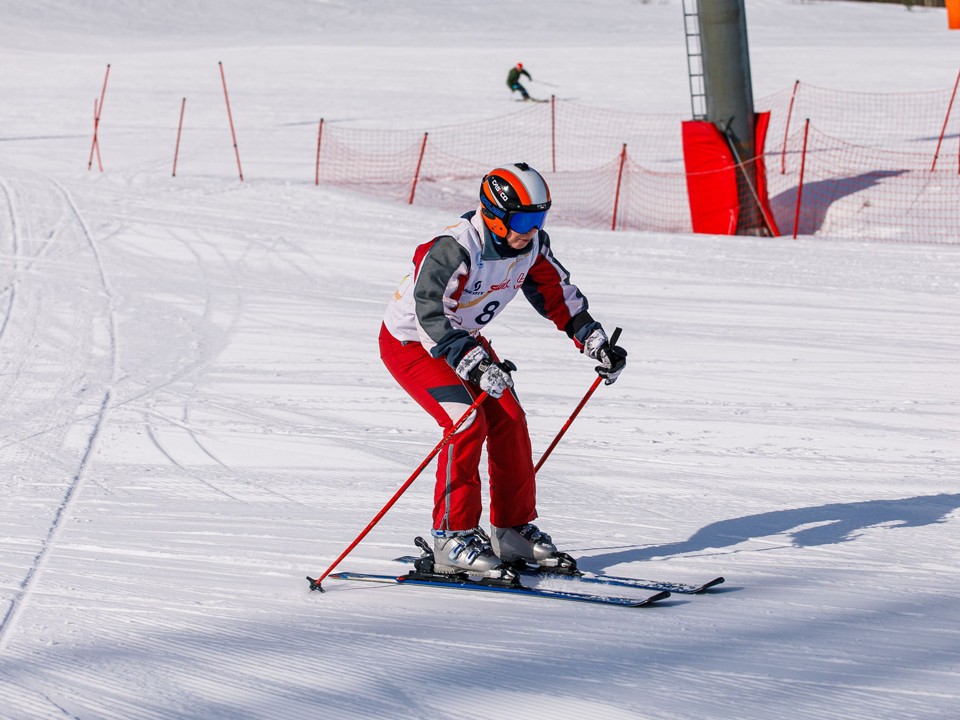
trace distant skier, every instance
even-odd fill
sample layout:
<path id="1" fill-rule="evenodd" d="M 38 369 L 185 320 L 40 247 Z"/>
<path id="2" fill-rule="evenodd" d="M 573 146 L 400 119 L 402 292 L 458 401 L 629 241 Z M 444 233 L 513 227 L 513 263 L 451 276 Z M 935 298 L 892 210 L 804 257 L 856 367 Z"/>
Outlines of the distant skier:
<path id="1" fill-rule="evenodd" d="M 569 336 L 579 350 L 600 363 L 595 370 L 611 385 L 625 367 L 627 351 L 611 345 L 602 326 L 587 313 L 588 302 L 553 254 L 549 237 L 543 229 L 552 198 L 543 176 L 523 162 L 494 169 L 482 179 L 478 205 L 414 251 L 412 266 L 389 302 L 379 336 L 380 353 L 386 367 L 403 389 L 448 432 L 483 390 L 488 396 L 474 414 L 464 423 L 438 455 L 432 524 L 434 571 L 448 573 L 465 571 L 497 578 L 509 577 L 510 571 L 502 563 L 521 561 L 555 567 L 564 560 L 549 536 L 531 522 L 537 518 L 535 470 L 525 414 L 513 390 L 512 363 L 501 361 L 481 333 L 521 290 L 536 310 Z M 490 500 L 490 536 L 479 527 L 482 509 L 479 463 L 484 444 L 487 450 Z"/>
<path id="2" fill-rule="evenodd" d="M 528 71 L 525 70 L 522 63 L 518 63 L 509 70 L 506 82 L 512 92 L 519 91 L 522 95 L 523 99 L 527 101 L 532 100 L 528 92 L 519 80 L 521 75 L 525 75 L 527 79 L 532 81 L 532 78 Z"/>

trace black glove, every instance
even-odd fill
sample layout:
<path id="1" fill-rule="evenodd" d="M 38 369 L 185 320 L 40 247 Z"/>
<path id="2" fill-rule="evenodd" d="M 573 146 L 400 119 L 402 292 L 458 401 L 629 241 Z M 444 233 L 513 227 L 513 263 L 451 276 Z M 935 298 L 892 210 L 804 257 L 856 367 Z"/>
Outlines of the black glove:
<path id="1" fill-rule="evenodd" d="M 513 387 L 513 381 L 510 372 L 517 369 L 510 361 L 496 363 L 481 345 L 477 345 L 464 355 L 458 364 L 455 370 L 458 376 L 478 386 L 490 396 L 496 399 L 501 397 L 507 388 Z"/>
<path id="2" fill-rule="evenodd" d="M 595 368 L 596 372 L 605 379 L 605 384 L 609 385 L 615 382 L 625 366 L 628 353 L 624 348 L 616 345 L 611 345 L 602 327 L 598 324 L 586 338 L 583 344 L 584 352 L 590 357 L 603 363 Z"/>

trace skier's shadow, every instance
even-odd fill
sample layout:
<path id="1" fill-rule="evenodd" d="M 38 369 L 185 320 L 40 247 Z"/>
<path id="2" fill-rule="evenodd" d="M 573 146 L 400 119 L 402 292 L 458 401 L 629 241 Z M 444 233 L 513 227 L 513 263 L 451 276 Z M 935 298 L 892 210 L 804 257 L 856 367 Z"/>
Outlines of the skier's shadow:
<path id="1" fill-rule="evenodd" d="M 938 494 L 898 499 L 833 504 L 769 512 L 716 522 L 702 528 L 685 541 L 639 548 L 622 549 L 582 558 L 579 564 L 592 572 L 602 573 L 603 569 L 624 563 L 648 560 L 654 558 L 732 547 L 749 539 L 788 533 L 794 546 L 803 547 L 837 544 L 854 540 L 863 529 L 883 525 L 894 527 L 915 527 L 946 522 L 948 514 L 960 508 L 960 494 Z"/>

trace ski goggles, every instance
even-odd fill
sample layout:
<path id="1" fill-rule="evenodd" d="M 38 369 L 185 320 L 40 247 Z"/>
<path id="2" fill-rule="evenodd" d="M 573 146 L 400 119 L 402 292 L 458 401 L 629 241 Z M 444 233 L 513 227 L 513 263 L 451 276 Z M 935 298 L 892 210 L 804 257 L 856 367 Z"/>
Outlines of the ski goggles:
<path id="1" fill-rule="evenodd" d="M 509 229 L 520 234 L 524 234 L 536 227 L 542 230 L 548 210 L 544 210 L 539 212 L 523 212 L 519 211 L 509 212 L 504 220 Z"/>
<path id="2" fill-rule="evenodd" d="M 539 206 L 545 208 L 541 210 L 517 210 L 507 211 L 499 208 L 482 194 L 480 200 L 484 208 L 503 222 L 505 228 L 521 234 L 527 233 L 535 227 L 542 229 L 551 202 Z"/>

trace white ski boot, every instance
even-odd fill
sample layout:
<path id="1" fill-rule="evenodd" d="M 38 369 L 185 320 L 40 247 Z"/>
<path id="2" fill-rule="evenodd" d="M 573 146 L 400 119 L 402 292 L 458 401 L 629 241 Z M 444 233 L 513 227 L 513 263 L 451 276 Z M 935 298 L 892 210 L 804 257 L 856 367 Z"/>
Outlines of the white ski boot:
<path id="1" fill-rule="evenodd" d="M 431 530 L 434 539 L 433 548 L 433 572 L 449 574 L 461 572 L 476 573 L 492 576 L 500 576 L 501 559 L 494 553 L 486 533 L 479 528 L 469 530 L 455 531 Z"/>
<path id="2" fill-rule="evenodd" d="M 558 551 L 550 536 L 542 531 L 535 525 L 528 523 L 523 525 L 507 528 L 499 528 L 492 526 L 491 542 L 493 551 L 506 563 L 512 563 L 519 561 L 543 566 L 551 564 L 551 560 L 557 556 Z"/>

